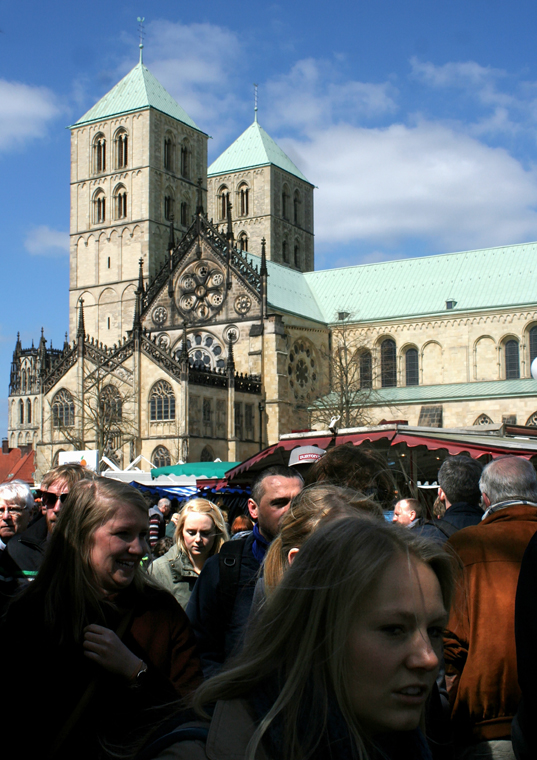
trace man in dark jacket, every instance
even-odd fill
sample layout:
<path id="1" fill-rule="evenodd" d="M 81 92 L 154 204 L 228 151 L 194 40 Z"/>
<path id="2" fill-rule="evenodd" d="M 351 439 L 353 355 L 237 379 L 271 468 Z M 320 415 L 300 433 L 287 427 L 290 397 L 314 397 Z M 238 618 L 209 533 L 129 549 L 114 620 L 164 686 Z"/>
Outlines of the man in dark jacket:
<path id="1" fill-rule="evenodd" d="M 207 560 L 192 593 L 186 611 L 196 635 L 204 676 L 208 677 L 217 673 L 227 658 L 240 642 L 250 612 L 257 575 L 269 544 L 277 535 L 281 519 L 289 507 L 291 499 L 300 492 L 304 483 L 298 472 L 288 467 L 274 466 L 262 471 L 253 483 L 248 506 L 250 514 L 255 523 L 253 531 L 244 538 L 225 543 L 220 552 Z"/>
<path id="2" fill-rule="evenodd" d="M 438 473 L 438 498 L 445 504 L 446 510 L 443 521 L 459 529 L 479 524 L 483 517 L 483 511 L 480 505 L 481 497 L 479 482 L 482 473 L 483 467 L 480 463 L 468 456 L 462 455 L 455 455 L 445 459 Z"/>

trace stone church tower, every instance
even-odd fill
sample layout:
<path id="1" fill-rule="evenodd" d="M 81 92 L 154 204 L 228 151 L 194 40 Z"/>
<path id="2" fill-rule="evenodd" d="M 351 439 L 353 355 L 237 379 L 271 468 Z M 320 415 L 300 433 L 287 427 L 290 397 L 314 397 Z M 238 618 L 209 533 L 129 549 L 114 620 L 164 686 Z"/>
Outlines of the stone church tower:
<path id="1" fill-rule="evenodd" d="M 201 177 L 204 186 L 207 169 L 207 137 L 140 61 L 138 65 L 71 127 L 71 208 L 70 335 L 76 334 L 77 305 L 83 300 L 87 332 L 98 340 L 111 345 L 132 328 L 139 259 L 143 258 L 145 277 L 153 278 L 162 265 L 167 253 L 167 240 L 172 219 L 180 235 L 190 226 L 196 206 L 197 181 Z"/>
<path id="2" fill-rule="evenodd" d="M 312 271 L 314 267 L 314 251 L 313 186 L 282 150 L 259 124 L 256 111 L 255 121 L 240 137 L 211 164 L 208 170 L 208 215 L 218 224 L 224 224 L 227 217 L 228 204 L 232 204 L 233 232 L 240 249 L 260 254 L 261 240 L 265 238 L 267 245 L 267 259 L 302 272 Z"/>

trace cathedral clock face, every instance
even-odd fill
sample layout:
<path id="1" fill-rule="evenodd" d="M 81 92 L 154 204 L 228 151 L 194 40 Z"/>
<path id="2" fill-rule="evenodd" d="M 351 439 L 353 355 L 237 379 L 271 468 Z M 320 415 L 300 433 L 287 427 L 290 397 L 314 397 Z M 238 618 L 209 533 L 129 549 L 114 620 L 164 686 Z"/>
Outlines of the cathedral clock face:
<path id="1" fill-rule="evenodd" d="M 176 295 L 177 306 L 185 318 L 190 321 L 206 321 L 219 312 L 225 300 L 225 276 L 223 271 L 210 261 L 202 259 L 189 265 L 183 273 L 179 280 Z"/>

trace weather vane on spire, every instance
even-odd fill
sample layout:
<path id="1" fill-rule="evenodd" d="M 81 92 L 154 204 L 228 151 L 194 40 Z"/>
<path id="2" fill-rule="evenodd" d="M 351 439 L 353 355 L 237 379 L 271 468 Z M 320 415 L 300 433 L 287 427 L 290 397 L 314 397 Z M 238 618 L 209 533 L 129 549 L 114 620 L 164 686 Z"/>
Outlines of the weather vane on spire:
<path id="1" fill-rule="evenodd" d="M 138 17 L 137 20 L 139 23 L 139 28 L 138 26 L 140 40 L 139 44 L 140 52 L 140 63 L 143 63 L 143 51 L 144 25 L 145 17 Z"/>
<path id="2" fill-rule="evenodd" d="M 255 122 L 257 122 L 258 102 L 258 86 L 255 82 L 254 85 L 254 112 Z"/>

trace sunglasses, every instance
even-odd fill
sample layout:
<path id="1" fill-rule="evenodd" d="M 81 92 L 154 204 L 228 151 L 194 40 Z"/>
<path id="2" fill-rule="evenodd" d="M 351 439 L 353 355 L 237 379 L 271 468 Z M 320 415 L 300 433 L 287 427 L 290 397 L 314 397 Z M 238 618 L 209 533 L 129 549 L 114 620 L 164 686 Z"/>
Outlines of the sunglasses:
<path id="1" fill-rule="evenodd" d="M 54 508 L 59 498 L 62 505 L 65 501 L 69 495 L 69 493 L 63 493 L 60 495 L 50 492 L 43 491 L 41 494 L 42 502 L 46 508 Z"/>

